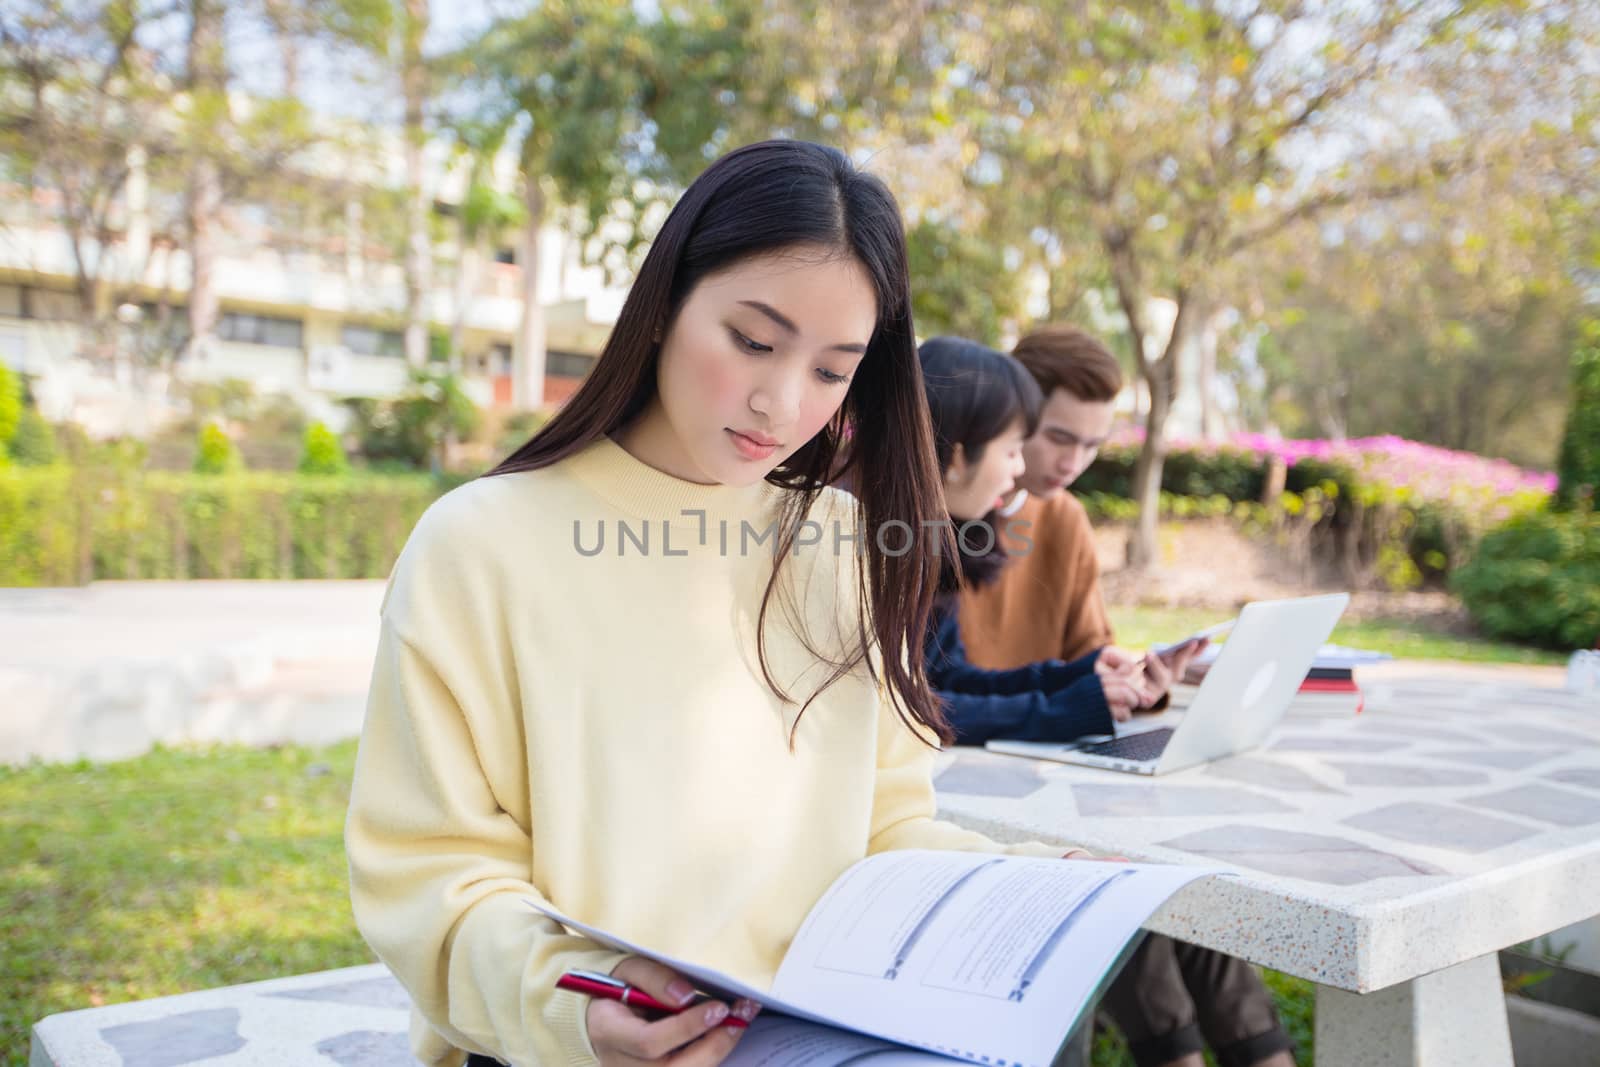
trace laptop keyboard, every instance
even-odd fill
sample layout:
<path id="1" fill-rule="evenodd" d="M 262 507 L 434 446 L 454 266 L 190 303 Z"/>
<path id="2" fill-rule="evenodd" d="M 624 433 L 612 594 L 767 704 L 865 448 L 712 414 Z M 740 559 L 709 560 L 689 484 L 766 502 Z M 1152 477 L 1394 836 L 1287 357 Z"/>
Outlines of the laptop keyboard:
<path id="1" fill-rule="evenodd" d="M 1080 751 L 1097 755 L 1137 761 L 1153 761 L 1161 755 L 1174 732 L 1173 728 L 1164 727 L 1084 746 Z"/>

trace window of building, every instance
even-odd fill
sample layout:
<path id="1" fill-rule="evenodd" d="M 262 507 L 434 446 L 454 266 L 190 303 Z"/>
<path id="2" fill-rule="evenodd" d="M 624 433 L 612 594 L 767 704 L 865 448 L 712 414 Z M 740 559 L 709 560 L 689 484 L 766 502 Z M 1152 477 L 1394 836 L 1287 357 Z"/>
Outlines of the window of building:
<path id="1" fill-rule="evenodd" d="M 35 288 L 29 288 L 26 293 L 26 316 L 34 319 L 56 321 L 76 321 L 80 316 L 79 299 L 75 293 L 67 291 Z"/>
<path id="2" fill-rule="evenodd" d="M 257 344 L 291 348 L 303 348 L 303 324 L 301 320 L 237 312 L 224 312 L 218 327 L 218 336 L 225 341 Z"/>
<path id="3" fill-rule="evenodd" d="M 341 330 L 341 343 L 354 354 L 404 358 L 404 336 L 401 331 L 385 330 L 370 326 L 355 324 L 344 324 Z"/>
<path id="4" fill-rule="evenodd" d="M 500 377 L 509 376 L 513 369 L 513 352 L 510 345 L 501 343 L 494 345 L 486 359 L 486 369 L 494 376 Z"/>
<path id="5" fill-rule="evenodd" d="M 596 362 L 594 357 L 577 353 L 551 350 L 546 354 L 546 374 L 550 376 L 580 379 L 586 377 Z"/>

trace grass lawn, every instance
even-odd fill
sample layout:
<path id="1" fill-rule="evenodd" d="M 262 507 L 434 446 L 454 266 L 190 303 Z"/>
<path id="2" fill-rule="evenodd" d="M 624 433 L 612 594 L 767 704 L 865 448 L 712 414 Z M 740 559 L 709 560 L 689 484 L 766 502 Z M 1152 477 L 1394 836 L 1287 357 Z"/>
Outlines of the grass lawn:
<path id="1" fill-rule="evenodd" d="M 27 1063 L 31 1023 L 55 1012 L 370 962 L 371 955 L 354 928 L 348 903 L 342 827 L 355 746 L 352 742 L 325 751 L 222 749 L 207 753 L 161 751 L 124 763 L 0 770 L 0 965 L 0 1049 L 11 1067 Z"/>
<path id="2" fill-rule="evenodd" d="M 327 748 L 161 750 L 129 762 L 0 769 L 0 928 L 0 1046 L 6 1067 L 25 1067 L 31 1023 L 56 1012 L 371 962 L 350 915 L 341 832 L 355 752 L 354 742 Z M 1286 1021 L 1304 1051 L 1310 1051 L 1311 986 L 1296 979 L 1268 974 Z M 1094 1067 L 1132 1067 L 1115 1036 L 1105 1035 L 1097 1045 Z"/>
<path id="3" fill-rule="evenodd" d="M 1372 619 L 1340 623 L 1331 640 L 1340 644 L 1388 652 L 1396 658 L 1544 665 L 1564 665 L 1567 657 L 1563 653 L 1439 631 L 1414 621 Z M 1225 611 L 1131 606 L 1109 606 L 1109 612 L 1119 646 L 1135 650 L 1176 640 L 1229 617 Z"/>

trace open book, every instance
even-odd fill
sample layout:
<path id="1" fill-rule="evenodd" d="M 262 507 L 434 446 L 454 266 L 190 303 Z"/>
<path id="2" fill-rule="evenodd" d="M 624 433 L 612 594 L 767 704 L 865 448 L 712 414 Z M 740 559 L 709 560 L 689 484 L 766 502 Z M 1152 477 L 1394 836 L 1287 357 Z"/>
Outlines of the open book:
<path id="1" fill-rule="evenodd" d="M 874 855 L 848 868 L 813 907 L 793 940 L 769 990 L 752 988 L 722 973 L 652 951 L 528 901 L 551 919 L 614 950 L 650 958 L 687 976 L 709 994 L 756 999 L 764 1009 L 726 1062 L 729 1067 L 833 1067 L 870 1058 L 870 1067 L 948 1062 L 952 1058 L 999 1067 L 1047 1067 L 1135 944 L 1142 922 L 1184 884 L 1215 872 L 1196 868 L 1050 859 L 962 852 L 907 850 Z"/>

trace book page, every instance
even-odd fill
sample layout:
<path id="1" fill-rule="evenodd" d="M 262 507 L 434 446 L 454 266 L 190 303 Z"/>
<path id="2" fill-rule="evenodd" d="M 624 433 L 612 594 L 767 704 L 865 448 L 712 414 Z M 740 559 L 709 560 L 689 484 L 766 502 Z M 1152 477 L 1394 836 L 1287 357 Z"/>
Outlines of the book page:
<path id="1" fill-rule="evenodd" d="M 753 1023 L 724 1063 L 724 1067 L 880 1067 L 949 1067 L 954 1062 L 943 1056 L 911 1050 L 892 1043 L 843 1030 L 776 1014 L 761 1014 Z"/>
<path id="2" fill-rule="evenodd" d="M 1151 913 L 1182 885 L 1215 872 L 1197 868 L 1036 858 L 946 851 L 906 850 L 871 856 L 848 869 L 814 906 L 790 946 L 770 991 L 755 988 L 716 970 L 665 955 L 570 918 L 535 900 L 526 903 L 564 926 L 614 950 L 649 958 L 680 972 L 709 994 L 755 999 L 769 1010 L 933 1053 L 997 1067 L 1046 1067 L 1086 1007 L 1091 1006 L 1125 948 Z"/>
<path id="3" fill-rule="evenodd" d="M 1210 872 L 1192 868 L 930 851 L 896 851 L 862 860 L 839 878 L 813 909 L 789 948 L 772 988 L 774 995 L 842 1026 L 915 1047 L 1003 1067 L 1046 1067 L 1147 917 L 1181 886 Z"/>

